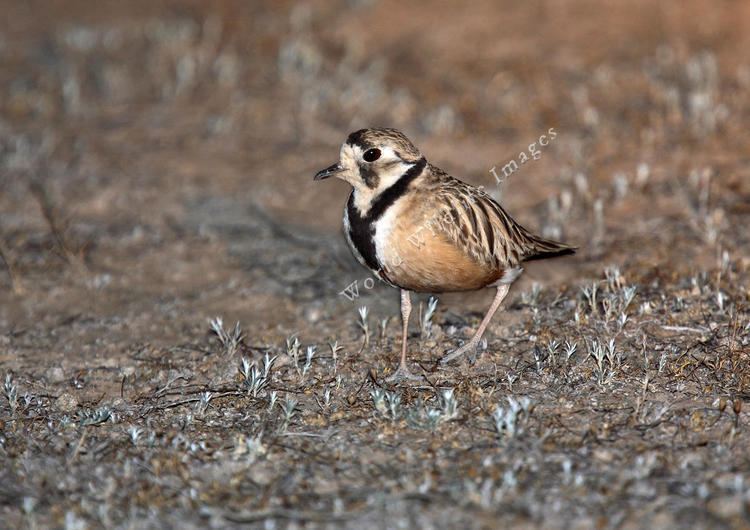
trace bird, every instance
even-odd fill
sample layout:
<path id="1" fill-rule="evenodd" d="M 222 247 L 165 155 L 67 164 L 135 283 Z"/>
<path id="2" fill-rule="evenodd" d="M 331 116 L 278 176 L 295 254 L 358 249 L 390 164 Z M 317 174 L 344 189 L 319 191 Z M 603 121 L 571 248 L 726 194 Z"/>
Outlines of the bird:
<path id="1" fill-rule="evenodd" d="M 418 379 L 407 366 L 408 323 L 411 310 L 411 293 L 436 293 L 472 291 L 488 287 L 497 289 L 492 303 L 471 339 L 462 346 L 440 359 L 443 365 L 476 349 L 489 323 L 507 295 L 511 285 L 523 271 L 523 262 L 574 254 L 577 247 L 540 237 L 521 226 L 484 190 L 459 180 L 429 162 L 405 134 L 395 128 L 366 128 L 350 133 L 340 148 L 339 161 L 314 174 L 315 181 L 336 177 L 352 186 L 343 214 L 344 236 L 355 258 L 383 282 L 400 290 L 402 325 L 401 357 L 398 368 L 388 380 Z"/>

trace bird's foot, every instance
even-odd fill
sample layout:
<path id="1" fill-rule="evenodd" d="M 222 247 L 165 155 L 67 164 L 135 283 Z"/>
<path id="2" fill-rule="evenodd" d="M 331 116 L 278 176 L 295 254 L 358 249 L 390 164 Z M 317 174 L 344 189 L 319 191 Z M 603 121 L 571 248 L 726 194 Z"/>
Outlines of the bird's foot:
<path id="1" fill-rule="evenodd" d="M 461 347 L 445 356 L 440 360 L 440 364 L 444 365 L 462 356 L 467 353 L 475 351 L 478 345 L 478 341 L 473 341 L 471 340 L 465 344 Z"/>
<path id="2" fill-rule="evenodd" d="M 405 364 L 401 364 L 396 372 L 395 372 L 384 381 L 391 383 L 396 383 L 409 380 L 414 381 L 423 379 L 421 377 L 414 374 L 409 370 Z"/>

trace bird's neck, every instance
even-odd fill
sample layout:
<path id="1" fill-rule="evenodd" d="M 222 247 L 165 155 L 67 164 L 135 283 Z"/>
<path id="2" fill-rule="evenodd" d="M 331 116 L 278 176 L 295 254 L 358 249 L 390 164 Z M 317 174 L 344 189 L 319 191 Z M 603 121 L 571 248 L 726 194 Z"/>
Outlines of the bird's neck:
<path id="1" fill-rule="evenodd" d="M 378 218 L 397 200 L 406 192 L 409 186 L 423 171 L 426 165 L 426 160 L 422 158 L 414 163 L 405 163 L 399 166 L 399 171 L 381 177 L 381 185 L 374 189 L 363 187 L 354 187 L 351 204 L 361 218 L 367 217 L 373 220 Z"/>

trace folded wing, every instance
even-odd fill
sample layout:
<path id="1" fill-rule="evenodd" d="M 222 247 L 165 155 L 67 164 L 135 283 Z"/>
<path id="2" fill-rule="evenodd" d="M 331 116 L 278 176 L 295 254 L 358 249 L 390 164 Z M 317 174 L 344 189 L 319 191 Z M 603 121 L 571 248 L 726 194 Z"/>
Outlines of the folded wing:
<path id="1" fill-rule="evenodd" d="M 451 179 L 449 186 L 442 186 L 437 196 L 436 216 L 428 222 L 429 228 L 442 230 L 453 242 L 474 259 L 483 264 L 490 264 L 503 269 L 517 267 L 521 262 L 573 254 L 577 248 L 562 243 L 546 239 L 533 234 L 518 223 L 496 202 L 484 192 L 455 179 Z"/>

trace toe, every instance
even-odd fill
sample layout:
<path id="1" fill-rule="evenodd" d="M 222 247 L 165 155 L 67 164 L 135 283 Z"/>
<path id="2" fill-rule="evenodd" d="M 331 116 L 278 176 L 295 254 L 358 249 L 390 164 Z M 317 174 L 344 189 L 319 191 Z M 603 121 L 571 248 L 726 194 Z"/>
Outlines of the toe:
<path id="1" fill-rule="evenodd" d="M 462 356 L 468 352 L 474 349 L 476 345 L 470 342 L 452 352 L 444 356 L 439 362 L 444 365 Z"/>

